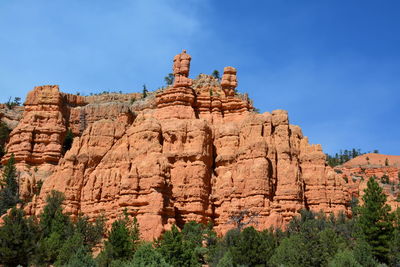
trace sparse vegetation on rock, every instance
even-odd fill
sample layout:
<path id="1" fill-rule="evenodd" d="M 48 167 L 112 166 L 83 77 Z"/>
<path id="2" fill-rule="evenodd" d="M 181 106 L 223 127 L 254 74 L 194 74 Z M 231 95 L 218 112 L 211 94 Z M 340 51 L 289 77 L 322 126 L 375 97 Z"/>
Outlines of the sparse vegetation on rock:
<path id="1" fill-rule="evenodd" d="M 13 207 L 20 201 L 19 196 L 19 187 L 17 179 L 18 177 L 17 171 L 15 167 L 15 161 L 13 153 L 10 158 L 6 164 L 3 169 L 3 173 L 2 177 L 0 181 L 0 216 L 4 214 L 8 209 Z"/>
<path id="2" fill-rule="evenodd" d="M 341 150 L 333 156 L 327 154 L 327 163 L 332 167 L 336 167 L 334 166 L 340 165 L 350 160 L 351 159 L 363 154 L 360 149 L 356 149 L 354 148 L 350 150 L 344 149 L 346 150 Z"/>
<path id="3" fill-rule="evenodd" d="M 174 77 L 173 73 L 169 73 L 165 78 L 164 76 L 164 80 L 167 86 L 172 85 L 174 81 Z"/>
<path id="4" fill-rule="evenodd" d="M 73 141 L 74 135 L 72 131 L 70 130 L 72 129 L 68 129 L 65 136 L 63 144 L 63 152 L 64 154 L 69 150 L 71 149 Z"/>
<path id="5" fill-rule="evenodd" d="M 220 74 L 218 70 L 214 70 L 211 75 L 218 80 L 220 80 Z"/>
<path id="6" fill-rule="evenodd" d="M 144 86 L 143 84 L 142 97 L 143 99 L 147 97 L 148 93 L 148 91 L 145 84 Z"/>
<path id="7" fill-rule="evenodd" d="M 16 106 L 20 106 L 21 104 L 21 98 L 19 97 L 15 97 L 14 100 L 11 100 L 11 96 L 8 101 L 5 103 L 7 107 L 7 108 L 11 109 Z"/>
<path id="8" fill-rule="evenodd" d="M 11 131 L 8 127 L 4 122 L 0 121 L 0 161 L 1 163 L 1 159 L 4 155 L 6 151 L 5 146 L 7 141 L 9 137 L 9 135 Z"/>

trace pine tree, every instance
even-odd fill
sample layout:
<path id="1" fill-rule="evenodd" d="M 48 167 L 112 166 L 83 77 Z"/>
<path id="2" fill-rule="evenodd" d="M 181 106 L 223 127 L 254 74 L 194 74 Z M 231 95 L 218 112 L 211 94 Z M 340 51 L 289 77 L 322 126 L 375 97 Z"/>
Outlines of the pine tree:
<path id="1" fill-rule="evenodd" d="M 59 252 L 55 266 L 96 266 L 91 254 L 91 247 L 84 244 L 84 236 L 79 232 L 75 232 L 72 236 L 65 241 Z"/>
<path id="2" fill-rule="evenodd" d="M 89 248 L 90 249 L 94 246 L 99 243 L 103 236 L 105 228 L 105 217 L 101 216 L 97 218 L 96 219 L 94 223 L 90 223 L 88 217 L 81 214 L 80 213 L 75 223 L 74 231 L 75 233 L 79 233 L 83 238 L 83 244 Z"/>
<path id="3" fill-rule="evenodd" d="M 146 98 L 148 94 L 148 89 L 147 91 L 146 85 L 143 85 L 142 98 L 142 99 Z"/>
<path id="4" fill-rule="evenodd" d="M 230 252 L 235 263 L 241 265 L 250 264 L 250 266 L 265 266 L 272 255 L 272 253 L 276 246 L 276 243 L 274 239 L 274 235 L 270 232 L 267 231 L 261 232 L 256 231 L 253 227 L 246 227 L 240 234 L 236 242 L 236 246 L 231 247 Z"/>
<path id="5" fill-rule="evenodd" d="M 4 168 L 3 175 L 2 179 L 0 183 L 0 215 L 4 214 L 8 209 L 15 206 L 19 201 L 19 189 L 18 184 L 16 179 L 17 177 L 17 172 L 15 166 L 15 162 L 14 155 L 13 153 Z"/>
<path id="6" fill-rule="evenodd" d="M 213 77 L 219 80 L 220 79 L 220 75 L 218 70 L 214 70 L 212 74 Z"/>
<path id="7" fill-rule="evenodd" d="M 64 244 L 73 234 L 73 226 L 68 215 L 63 214 L 62 203 L 64 199 L 64 195 L 60 192 L 52 190 L 46 199 L 46 205 L 43 212 L 40 216 L 40 222 L 39 226 L 41 234 L 41 237 L 36 250 L 34 260 L 37 265 L 49 265 L 55 262 Z"/>
<path id="8" fill-rule="evenodd" d="M 130 221 L 126 212 L 124 218 L 119 219 L 114 222 L 110 231 L 108 240 L 105 243 L 105 248 L 99 255 L 97 259 L 99 266 L 108 266 L 114 261 L 124 261 L 132 259 L 140 239 L 139 236 L 139 227 L 136 218 Z"/>
<path id="9" fill-rule="evenodd" d="M 352 248 L 353 250 L 353 254 L 357 262 L 361 264 L 362 266 L 367 267 L 375 267 L 379 264 L 376 259 L 373 255 L 372 247 L 364 240 L 360 238 L 355 242 L 355 243 L 353 247 Z"/>
<path id="10" fill-rule="evenodd" d="M 72 225 L 69 216 L 63 213 L 62 204 L 65 198 L 61 192 L 53 190 L 49 194 L 46 199 L 46 205 L 43 212 L 40 216 L 40 225 L 43 237 L 49 237 L 51 233 L 55 232 L 59 233 L 62 237 L 66 237 L 72 234 Z"/>
<path id="11" fill-rule="evenodd" d="M 387 198 L 378 183 L 371 177 L 367 183 L 367 187 L 364 191 L 364 195 L 362 198 L 364 203 L 359 209 L 358 221 L 357 224 L 359 228 L 359 237 L 367 242 L 371 247 L 373 255 L 380 261 L 386 263 L 388 262 L 389 242 L 393 232 L 393 217 L 390 213 L 391 208 L 386 202 Z"/>
<path id="12" fill-rule="evenodd" d="M 169 73 L 168 76 L 164 77 L 164 79 L 167 85 L 172 85 L 174 81 L 174 77 L 173 73 Z"/>
<path id="13" fill-rule="evenodd" d="M 84 246 L 84 241 L 83 237 L 80 233 L 76 233 L 66 240 L 60 249 L 57 257 L 57 261 L 55 262 L 55 266 L 63 266 L 68 263 L 69 259 L 78 252 L 78 251 L 83 250 L 87 253 L 89 252 L 88 248 Z"/>
<path id="14" fill-rule="evenodd" d="M 207 225 L 195 222 L 194 220 L 186 223 L 181 231 L 174 225 L 171 230 L 165 232 L 156 243 L 157 250 L 163 257 L 167 263 L 173 266 L 201 266 L 206 263 L 206 258 L 211 244 L 215 242 L 216 238 L 216 233 L 211 228 L 211 224 Z"/>
<path id="15" fill-rule="evenodd" d="M 5 146 L 9 136 L 9 134 L 11 131 L 8 127 L 4 122 L 0 122 L 0 159 L 4 156 L 5 152 Z"/>
<path id="16" fill-rule="evenodd" d="M 193 254 L 193 248 L 189 242 L 185 242 L 183 234 L 178 229 L 174 224 L 170 231 L 166 231 L 157 244 L 158 250 L 167 262 L 173 266 L 183 266 L 181 267 L 190 266 L 200 266 Z"/>
<path id="17" fill-rule="evenodd" d="M 151 243 L 145 243 L 138 247 L 138 248 L 134 256 L 132 261 L 124 266 L 125 267 L 138 266 L 159 267 L 172 267 L 171 265 L 167 264 L 165 260 L 159 252 L 154 248 L 153 247 Z"/>
<path id="18" fill-rule="evenodd" d="M 394 229 L 392 237 L 390 241 L 390 245 L 389 260 L 390 266 L 400 266 L 400 208 L 397 208 L 393 214 L 394 216 Z"/>
<path id="19" fill-rule="evenodd" d="M 81 247 L 78 251 L 71 256 L 66 264 L 62 266 L 69 267 L 78 267 L 76 266 L 83 267 L 95 267 L 97 266 L 96 263 L 92 257 L 91 252 L 86 249 L 83 247 Z"/>
<path id="20" fill-rule="evenodd" d="M 343 250 L 345 251 L 339 251 L 334 257 L 328 264 L 328 267 L 336 267 L 340 266 L 353 267 L 362 267 L 362 265 L 356 261 L 352 251 L 348 250 Z"/>
<path id="21" fill-rule="evenodd" d="M 0 228 L 0 264 L 4 264 L 6 266 L 15 266 L 19 265 L 28 266 L 30 257 L 34 251 L 36 241 L 38 237 L 38 229 L 33 220 L 25 218 L 22 210 L 14 207 L 9 214 L 4 217 L 4 224 Z"/>

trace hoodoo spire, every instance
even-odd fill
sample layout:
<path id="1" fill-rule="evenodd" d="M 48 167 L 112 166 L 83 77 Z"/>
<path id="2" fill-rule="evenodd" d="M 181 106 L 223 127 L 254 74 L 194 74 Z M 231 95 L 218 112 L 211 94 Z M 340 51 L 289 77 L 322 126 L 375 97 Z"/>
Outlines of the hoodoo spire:
<path id="1" fill-rule="evenodd" d="M 192 85 L 192 81 L 189 77 L 188 79 L 190 68 L 190 66 L 191 56 L 185 52 L 187 51 L 183 49 L 182 53 L 179 54 L 175 56 L 173 61 L 174 63 L 173 65 L 174 83 L 173 87 L 177 88 L 180 87 L 189 87 Z"/>

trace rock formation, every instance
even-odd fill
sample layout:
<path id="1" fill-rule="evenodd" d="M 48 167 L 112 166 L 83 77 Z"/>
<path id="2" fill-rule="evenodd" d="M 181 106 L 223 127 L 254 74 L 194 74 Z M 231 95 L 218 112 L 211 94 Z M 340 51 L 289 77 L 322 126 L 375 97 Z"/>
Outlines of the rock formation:
<path id="1" fill-rule="evenodd" d="M 8 106 L 4 104 L 0 104 L 0 120 L 6 124 L 9 129 L 14 129 L 18 124 L 22 117 L 22 115 L 24 108 L 23 106 L 15 106 L 11 108 L 7 107 Z"/>
<path id="2" fill-rule="evenodd" d="M 192 81 L 189 77 L 188 79 L 190 67 L 191 56 L 186 53 L 186 50 L 183 50 L 181 54 L 176 55 L 174 58 L 173 72 L 174 76 L 174 81 L 173 86 L 174 88 L 185 87 L 183 88 L 189 87 L 192 85 Z"/>
<path id="3" fill-rule="evenodd" d="M 343 179 L 325 164 L 325 155 L 319 145 L 310 145 L 298 126 L 290 125 L 287 112 L 282 110 L 256 114 L 248 97 L 237 94 L 235 90 L 237 84 L 236 69 L 229 67 L 225 68 L 221 84 L 217 79 L 203 74 L 194 80 L 189 78 L 191 57 L 184 51 L 173 59 L 174 84 L 139 103 L 132 104 L 124 100 L 109 103 L 61 93 L 56 86 L 37 87 L 28 94 L 23 118 L 11 134 L 8 151 L 15 154 L 18 162 L 39 167 L 49 163 L 53 168 L 47 174 L 34 179 L 43 179 L 44 183 L 40 193 L 25 209 L 30 214 L 38 214 L 43 208 L 46 195 L 53 189 L 63 192 L 66 197 L 65 205 L 66 211 L 74 215 L 82 212 L 93 218 L 104 213 L 110 225 L 125 209 L 139 221 L 143 238 L 150 239 L 157 237 L 174 223 L 180 226 L 191 220 L 202 222 L 213 221 L 218 232 L 222 234 L 234 226 L 230 221 L 231 217 L 241 211 L 246 210 L 258 215 L 255 227 L 263 229 L 273 226 L 282 226 L 303 208 L 327 212 L 348 212 L 349 192 Z M 63 138 L 68 128 L 73 130 L 75 136 L 72 148 L 64 154 L 61 147 Z"/>
<path id="4" fill-rule="evenodd" d="M 62 143 L 66 130 L 66 121 L 63 115 L 67 111 L 63 109 L 70 105 L 77 105 L 82 100 L 77 96 L 64 94 L 60 94 L 58 86 L 39 86 L 29 93 L 24 104 L 25 108 L 23 116 L 17 127 L 12 132 L 7 148 L 8 153 L 2 160 L 7 161 L 12 152 L 18 162 L 23 162 L 34 165 L 45 163 L 58 163 L 62 153 Z"/>
<path id="5" fill-rule="evenodd" d="M 375 177 L 386 194 L 388 198 L 388 203 L 394 211 L 398 207 L 400 207 L 400 156 L 386 155 L 375 153 L 368 153 L 354 158 L 340 166 L 334 167 L 335 171 L 341 175 L 343 180 L 346 182 L 349 192 L 352 197 L 358 198 L 363 195 L 363 191 L 367 186 L 367 182 L 370 177 Z"/>
<path id="6" fill-rule="evenodd" d="M 231 67 L 225 67 L 224 70 L 223 76 L 221 82 L 221 86 L 226 96 L 231 97 L 233 97 L 235 94 L 235 90 L 238 84 L 237 85 L 237 80 L 236 75 L 237 71 L 235 68 Z"/>

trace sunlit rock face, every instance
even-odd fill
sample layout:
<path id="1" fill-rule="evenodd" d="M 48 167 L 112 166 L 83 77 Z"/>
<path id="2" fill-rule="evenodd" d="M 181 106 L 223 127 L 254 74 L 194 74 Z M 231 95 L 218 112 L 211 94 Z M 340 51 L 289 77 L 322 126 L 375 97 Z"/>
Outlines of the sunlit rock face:
<path id="1" fill-rule="evenodd" d="M 339 166 L 334 167 L 336 173 L 340 174 L 345 182 L 351 196 L 360 199 L 360 202 L 365 189 L 366 189 L 369 178 L 374 177 L 383 189 L 383 191 L 387 197 L 387 202 L 391 207 L 393 211 L 400 207 L 399 197 L 400 195 L 400 187 L 398 186 L 400 182 L 400 156 L 379 154 L 377 153 L 368 153 L 356 157 Z"/>
<path id="2" fill-rule="evenodd" d="M 174 84 L 141 100 L 141 95 L 99 98 L 68 95 L 60 92 L 57 86 L 37 87 L 28 94 L 22 119 L 11 134 L 6 160 L 13 152 L 25 177 L 21 189 L 28 199 L 36 180 L 45 180 L 40 193 L 24 209 L 30 214 L 39 214 L 43 208 L 46 195 L 52 190 L 62 191 L 66 196 L 65 211 L 74 215 L 81 212 L 92 218 L 104 214 L 110 224 L 125 210 L 139 221 L 142 237 L 148 240 L 155 238 L 174 224 L 181 226 L 187 221 L 213 222 L 218 233 L 222 234 L 234 226 L 231 222 L 230 217 L 245 209 L 257 215 L 254 226 L 259 229 L 282 227 L 303 208 L 329 213 L 346 212 L 350 194 L 342 178 L 326 165 L 324 153 L 319 145 L 310 145 L 298 126 L 290 125 L 287 112 L 282 109 L 260 114 L 254 112 L 251 101 L 247 96 L 236 94 L 237 70 L 232 67 L 225 68 L 221 79 L 203 74 L 193 80 L 189 78 L 191 57 L 185 51 L 174 58 Z M 72 148 L 64 154 L 62 144 L 68 128 L 75 134 Z M 28 170 L 26 166 L 37 166 L 37 171 Z"/>

